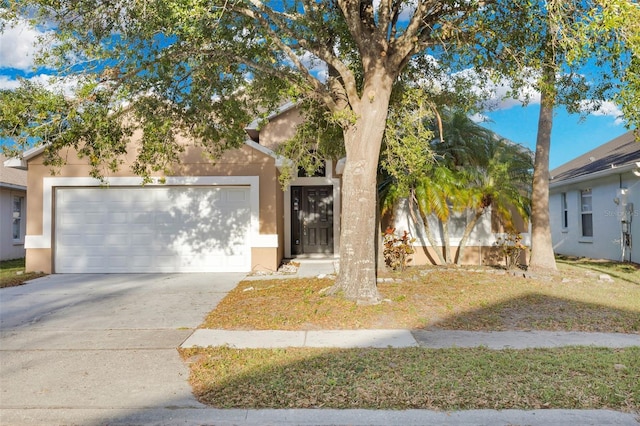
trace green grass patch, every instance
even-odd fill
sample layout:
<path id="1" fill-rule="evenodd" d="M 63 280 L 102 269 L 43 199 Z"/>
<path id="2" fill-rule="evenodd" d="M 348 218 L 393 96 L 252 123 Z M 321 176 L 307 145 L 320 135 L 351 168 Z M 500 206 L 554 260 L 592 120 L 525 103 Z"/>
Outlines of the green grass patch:
<path id="1" fill-rule="evenodd" d="M 584 347 L 496 351 L 484 348 L 466 349 L 338 349 L 326 350 L 305 348 L 240 350 L 222 347 L 217 348 L 181 350 L 183 356 L 191 365 L 190 380 L 197 398 L 203 403 L 219 408 L 341 408 L 462 410 L 471 409 L 535 409 L 540 408 L 638 410 L 640 406 L 640 348 L 612 349 Z"/>
<path id="2" fill-rule="evenodd" d="M 10 287 L 24 284 L 24 282 L 46 275 L 42 273 L 25 273 L 25 258 L 10 260 L 0 261 L 0 288 Z"/>

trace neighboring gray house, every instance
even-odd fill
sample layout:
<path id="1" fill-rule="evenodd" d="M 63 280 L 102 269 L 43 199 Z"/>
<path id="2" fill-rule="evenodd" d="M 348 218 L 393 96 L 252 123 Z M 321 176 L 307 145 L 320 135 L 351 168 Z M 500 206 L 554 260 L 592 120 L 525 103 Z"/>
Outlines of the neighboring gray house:
<path id="1" fill-rule="evenodd" d="M 552 236 L 555 253 L 560 254 L 640 263 L 640 142 L 636 142 L 634 131 L 630 131 L 555 169 L 550 172 L 550 209 Z"/>
<path id="2" fill-rule="evenodd" d="M 26 228 L 26 203 L 27 171 L 6 167 L 4 165 L 5 157 L 0 154 L 0 260 L 7 260 L 25 257 L 24 239 Z"/>

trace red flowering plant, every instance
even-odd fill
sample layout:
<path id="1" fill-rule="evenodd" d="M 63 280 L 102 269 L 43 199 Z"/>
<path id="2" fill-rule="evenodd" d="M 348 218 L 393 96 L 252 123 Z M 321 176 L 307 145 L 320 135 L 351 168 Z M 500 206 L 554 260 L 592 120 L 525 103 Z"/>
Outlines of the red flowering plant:
<path id="1" fill-rule="evenodd" d="M 405 270 L 411 260 L 410 255 L 416 252 L 415 251 L 412 244 L 416 239 L 410 236 L 410 234 L 405 230 L 401 236 L 397 235 L 394 228 L 390 227 L 386 229 L 383 240 L 383 253 L 386 265 L 393 270 Z"/>

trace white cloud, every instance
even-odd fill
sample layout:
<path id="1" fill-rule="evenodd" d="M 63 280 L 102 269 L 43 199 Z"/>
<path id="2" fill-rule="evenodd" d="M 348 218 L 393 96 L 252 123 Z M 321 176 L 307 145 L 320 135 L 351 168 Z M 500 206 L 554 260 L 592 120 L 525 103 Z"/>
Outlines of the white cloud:
<path id="1" fill-rule="evenodd" d="M 600 101 L 602 102 L 586 100 L 581 102 L 582 111 L 591 115 L 596 116 L 606 116 L 615 118 L 614 124 L 619 125 L 625 124 L 622 112 L 618 105 L 610 101 Z"/>
<path id="2" fill-rule="evenodd" d="M 492 120 L 487 115 L 480 113 L 476 113 L 470 116 L 469 115 L 469 119 L 473 121 L 475 123 L 484 123 L 489 122 Z"/>
<path id="3" fill-rule="evenodd" d="M 24 80 L 26 80 L 39 85 L 47 89 L 52 92 L 61 93 L 68 97 L 73 97 L 76 89 L 80 83 L 79 76 L 69 76 L 61 78 L 46 74 L 37 74 Z M 9 76 L 0 75 L 0 90 L 4 89 L 13 90 L 17 89 L 20 85 L 20 81 L 16 79 L 8 77 Z"/>
<path id="4" fill-rule="evenodd" d="M 20 84 L 18 80 L 14 79 L 12 79 L 7 76 L 0 75 L 0 90 L 13 90 L 17 88 Z"/>
<path id="5" fill-rule="evenodd" d="M 0 35 L 0 68 L 5 68 L 16 69 L 26 71 L 31 69 L 34 64 L 34 56 L 38 49 L 37 45 L 39 37 L 46 34 L 38 30 L 23 20 L 13 22 L 0 22 L 0 24 L 6 25 Z"/>

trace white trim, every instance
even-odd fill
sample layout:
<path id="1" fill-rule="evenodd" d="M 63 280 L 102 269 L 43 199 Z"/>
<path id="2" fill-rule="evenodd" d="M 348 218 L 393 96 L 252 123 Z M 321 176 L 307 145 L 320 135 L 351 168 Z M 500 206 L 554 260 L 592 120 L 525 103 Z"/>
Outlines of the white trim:
<path id="1" fill-rule="evenodd" d="M 278 248 L 278 234 L 259 234 L 257 235 L 253 235 L 251 239 L 251 247 L 256 248 Z"/>
<path id="2" fill-rule="evenodd" d="M 272 150 L 256 142 L 249 139 L 245 141 L 246 145 L 264 154 L 270 156 L 275 159 L 275 166 L 281 173 L 284 167 L 293 167 L 294 163 L 289 159 L 285 157 L 278 155 Z"/>
<path id="3" fill-rule="evenodd" d="M 26 192 L 27 188 L 26 186 L 2 182 L 0 182 L 0 188 L 5 189 L 16 191 L 19 191 Z"/>
<path id="4" fill-rule="evenodd" d="M 259 118 L 254 119 L 244 130 L 258 130 L 259 126 L 263 121 L 267 122 L 280 115 L 298 106 L 298 102 L 290 101 L 279 107 L 273 112 L 266 117 L 265 119 Z"/>
<path id="5" fill-rule="evenodd" d="M 4 166 L 14 168 L 20 169 L 27 170 L 27 161 L 32 158 L 42 153 L 46 148 L 47 144 L 41 145 L 31 148 L 24 152 L 18 157 L 13 157 L 8 159 L 4 161 Z"/>
<path id="6" fill-rule="evenodd" d="M 278 236 L 273 234 L 259 235 L 259 176 L 182 176 L 180 177 L 166 177 L 162 184 L 159 178 L 152 178 L 152 182 L 146 186 L 213 186 L 217 185 L 232 186 L 250 186 L 250 197 L 251 213 L 249 239 L 251 247 L 278 247 Z M 42 235 L 25 235 L 25 249 L 50 249 L 52 245 L 52 221 L 54 188 L 59 187 L 97 187 L 103 185 L 133 187 L 142 185 L 142 177 L 123 177 L 105 178 L 105 183 L 93 178 L 83 177 L 48 177 L 43 179 L 43 187 L 42 192 L 43 200 Z"/>
<path id="7" fill-rule="evenodd" d="M 256 142 L 249 139 L 247 139 L 246 141 L 245 139 L 245 144 L 254 149 L 265 154 L 274 158 L 278 158 L 274 151 Z"/>

